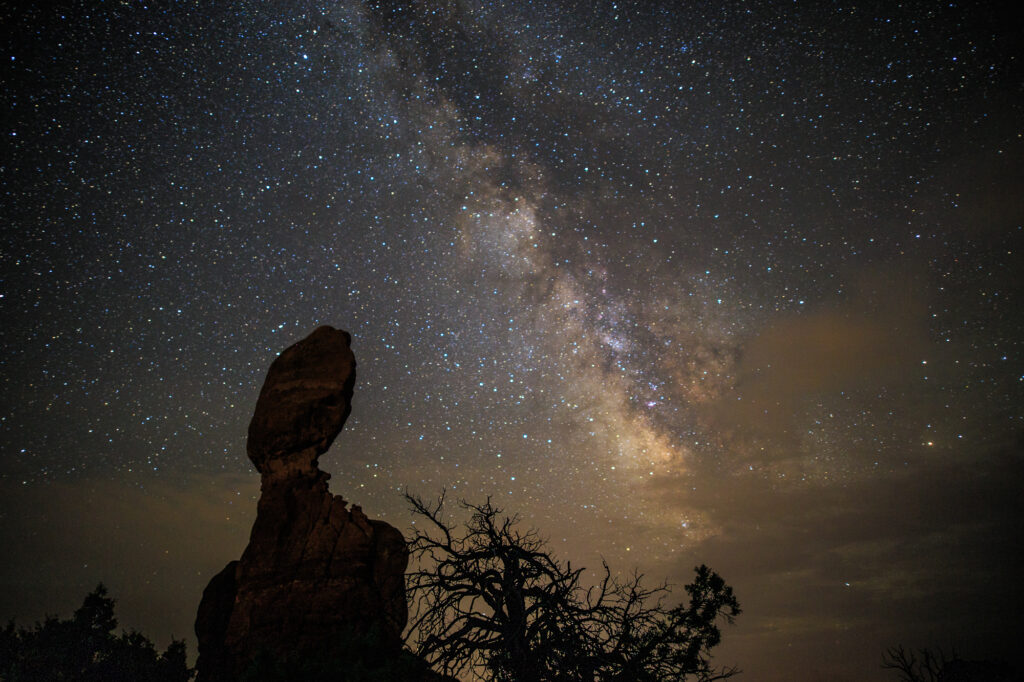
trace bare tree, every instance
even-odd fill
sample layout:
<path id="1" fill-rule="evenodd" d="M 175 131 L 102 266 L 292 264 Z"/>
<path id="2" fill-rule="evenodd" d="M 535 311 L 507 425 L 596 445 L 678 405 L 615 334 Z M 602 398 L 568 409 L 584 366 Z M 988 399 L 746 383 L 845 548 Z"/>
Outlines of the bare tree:
<path id="1" fill-rule="evenodd" d="M 955 651 L 951 659 L 942 651 L 933 652 L 928 649 L 921 649 L 916 653 L 912 650 L 907 650 L 902 646 L 888 648 L 883 655 L 882 668 L 895 670 L 899 674 L 901 682 L 937 682 L 943 667 L 951 660 L 956 659 Z"/>
<path id="2" fill-rule="evenodd" d="M 896 646 L 887 649 L 883 655 L 882 667 L 896 671 L 901 682 L 1008 682 L 1021 679 L 1010 665 L 1003 661 L 979 660 L 969 660 L 961 658 L 954 648 L 949 655 L 941 649 L 932 650 L 926 648 L 915 651 Z"/>
<path id="3" fill-rule="evenodd" d="M 406 639 L 440 672 L 451 675 L 468 674 L 504 682 L 603 681 L 718 680 L 737 674 L 737 669 L 714 669 L 709 651 L 720 642 L 719 617 L 731 623 L 741 610 L 730 586 L 706 566 L 697 567 L 695 581 L 686 587 L 690 602 L 669 609 L 665 604 L 670 591 L 665 585 L 647 589 L 639 572 L 623 581 L 613 578 L 606 563 L 599 583 L 586 589 L 581 583 L 583 569 L 558 561 L 547 551 L 544 540 L 533 530 L 520 530 L 518 516 L 507 516 L 488 499 L 484 504 L 459 503 L 471 516 L 461 531 L 442 518 L 444 495 L 430 503 L 409 494 L 405 495 L 420 523 L 414 530 L 410 548 L 417 564 L 407 581 L 414 612 Z"/>

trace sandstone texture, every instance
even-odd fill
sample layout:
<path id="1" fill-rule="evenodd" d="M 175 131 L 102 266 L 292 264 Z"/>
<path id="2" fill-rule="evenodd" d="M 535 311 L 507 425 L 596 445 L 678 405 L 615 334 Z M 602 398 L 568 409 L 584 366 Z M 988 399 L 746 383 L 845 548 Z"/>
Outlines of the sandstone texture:
<path id="1" fill-rule="evenodd" d="M 342 428 L 351 410 L 351 401 L 355 380 L 355 359 L 350 347 L 350 335 L 346 332 L 323 325 L 286 350 L 272 363 L 262 387 L 248 431 L 247 451 L 250 459 L 266 481 L 299 473 L 309 476 L 318 475 L 317 458 L 328 449 Z"/>
<path id="2" fill-rule="evenodd" d="M 400 635 L 408 617 L 403 582 L 409 552 L 400 531 L 384 522 L 368 519 L 361 509 L 328 492 L 328 475 L 317 468 L 318 457 L 330 447 L 350 412 L 355 375 L 355 362 L 348 333 L 324 326 L 286 350 L 271 365 L 249 427 L 248 454 L 261 475 L 261 495 L 248 546 L 239 560 L 233 561 L 206 586 L 196 619 L 199 682 L 214 682 L 251 676 L 255 660 L 291 661 L 346 657 L 352 642 L 371 642 L 381 652 L 400 653 Z"/>

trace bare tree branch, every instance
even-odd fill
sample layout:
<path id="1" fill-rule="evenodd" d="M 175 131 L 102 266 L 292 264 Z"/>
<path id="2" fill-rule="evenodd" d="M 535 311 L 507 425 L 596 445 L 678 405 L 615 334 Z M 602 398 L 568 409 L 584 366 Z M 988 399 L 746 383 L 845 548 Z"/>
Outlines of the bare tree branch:
<path id="1" fill-rule="evenodd" d="M 431 503 L 406 493 L 412 511 L 426 523 L 414 524 L 410 548 L 415 564 L 407 582 L 414 613 L 405 639 L 429 662 L 444 673 L 498 681 L 539 682 L 549 680 L 647 682 L 693 679 L 706 682 L 728 678 L 740 672 L 734 668 L 713 668 L 709 650 L 720 642 L 719 617 L 731 623 L 740 610 L 732 590 L 718 575 L 705 566 L 697 567 L 695 583 L 685 586 L 690 602 L 669 609 L 664 605 L 670 591 L 666 585 L 646 588 L 638 571 L 625 580 L 616 579 L 605 562 L 599 582 L 586 588 L 580 583 L 585 570 L 557 560 L 547 551 L 544 540 L 533 530 L 520 530 L 518 515 L 506 515 L 488 499 L 482 504 L 459 502 L 469 519 L 461 530 L 443 518 L 444 494 Z"/>
<path id="2" fill-rule="evenodd" d="M 911 650 L 907 650 L 901 645 L 887 649 L 883 656 L 882 668 L 895 670 L 899 675 L 901 682 L 938 682 L 944 667 L 959 659 L 955 650 L 947 655 L 941 648 L 934 651 L 927 649 L 919 649 L 916 654 Z"/>

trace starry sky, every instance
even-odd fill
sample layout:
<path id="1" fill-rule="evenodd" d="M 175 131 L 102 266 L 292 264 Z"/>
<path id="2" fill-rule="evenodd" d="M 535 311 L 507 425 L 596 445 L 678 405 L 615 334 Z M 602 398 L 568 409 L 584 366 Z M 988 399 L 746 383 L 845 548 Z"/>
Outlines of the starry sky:
<path id="1" fill-rule="evenodd" d="M 1020 271 L 1024 246 L 1024 92 L 1017 20 L 997 2 L 761 2 L 293 1 L 4 3 L 0 164 L 0 617 L 28 624 L 46 614 L 69 614 L 99 580 L 116 596 L 122 625 L 140 629 L 163 647 L 171 636 L 189 638 L 202 587 L 246 545 L 259 481 L 245 455 L 246 427 L 266 370 L 275 355 L 322 323 L 349 330 L 359 367 L 352 417 L 320 467 L 332 473 L 331 490 L 403 530 L 412 521 L 400 493 L 492 498 L 540 530 L 560 558 L 682 584 L 706 561 L 734 586 L 744 611 L 717 652 L 753 680 L 892 680 L 878 665 L 887 645 L 955 647 L 966 656 L 1013 659 L 1024 631 L 1020 519 L 1024 516 L 1024 322 Z"/>

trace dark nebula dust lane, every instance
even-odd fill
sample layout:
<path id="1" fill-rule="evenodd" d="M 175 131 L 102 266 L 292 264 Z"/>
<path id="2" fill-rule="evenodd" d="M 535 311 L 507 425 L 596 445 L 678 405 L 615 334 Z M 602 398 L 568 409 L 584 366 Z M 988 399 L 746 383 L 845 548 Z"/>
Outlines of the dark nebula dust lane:
<path id="1" fill-rule="evenodd" d="M 0 545 L 6 549 L 0 616 L 24 622 L 70 609 L 101 579 L 112 589 L 125 623 L 158 637 L 189 634 L 203 584 L 246 544 L 259 482 L 245 455 L 245 430 L 267 367 L 277 353 L 323 323 L 350 331 L 359 371 L 352 416 L 321 466 L 332 473 L 331 490 L 404 529 L 403 491 L 494 499 L 538 528 L 565 559 L 685 583 L 694 564 L 708 562 L 734 585 L 745 613 L 726 633 L 719 657 L 759 680 L 885 680 L 877 662 L 884 647 L 954 645 L 971 657 L 1013 658 L 1022 598 L 1014 554 L 1024 412 L 1021 295 L 1022 74 L 1014 20 L 999 3 L 545 3 L 454 1 L 443 2 L 14 3 L 0 9 L 4 37 L 0 179 Z"/>

